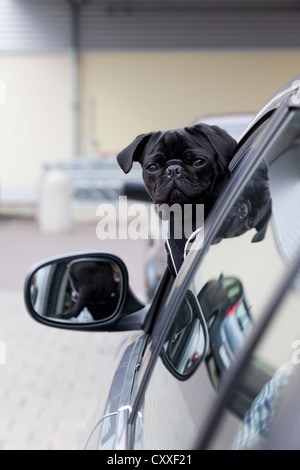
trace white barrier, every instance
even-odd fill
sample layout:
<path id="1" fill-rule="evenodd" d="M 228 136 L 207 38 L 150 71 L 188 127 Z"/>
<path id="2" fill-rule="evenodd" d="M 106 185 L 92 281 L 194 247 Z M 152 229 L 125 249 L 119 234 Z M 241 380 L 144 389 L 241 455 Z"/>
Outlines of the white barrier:
<path id="1" fill-rule="evenodd" d="M 71 195 L 71 186 L 68 176 L 62 171 L 58 169 L 53 169 L 46 173 L 46 174 L 42 181 L 41 194 L 38 217 L 40 230 L 45 233 L 59 233 L 67 231 L 71 228 L 72 222 Z"/>

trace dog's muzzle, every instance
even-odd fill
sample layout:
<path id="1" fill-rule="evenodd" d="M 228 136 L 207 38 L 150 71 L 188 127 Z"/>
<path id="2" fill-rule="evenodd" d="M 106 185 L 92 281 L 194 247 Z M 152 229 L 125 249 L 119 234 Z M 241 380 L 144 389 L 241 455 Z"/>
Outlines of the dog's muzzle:
<path id="1" fill-rule="evenodd" d="M 237 215 L 240 220 L 244 220 L 248 215 L 251 211 L 251 206 L 250 201 L 247 200 L 246 202 L 241 202 L 238 207 L 237 211 Z"/>
<path id="2" fill-rule="evenodd" d="M 180 160 L 170 160 L 168 163 L 168 165 L 165 171 L 166 176 L 171 179 L 175 179 L 179 177 L 182 173 L 183 171 L 182 165 L 177 162 L 180 162 Z"/>

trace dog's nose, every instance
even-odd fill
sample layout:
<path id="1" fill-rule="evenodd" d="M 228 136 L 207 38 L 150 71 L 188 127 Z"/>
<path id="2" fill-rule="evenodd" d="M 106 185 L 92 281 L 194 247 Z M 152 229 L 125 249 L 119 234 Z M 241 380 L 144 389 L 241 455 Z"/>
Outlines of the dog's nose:
<path id="1" fill-rule="evenodd" d="M 166 170 L 166 174 L 169 178 L 174 179 L 181 175 L 182 170 L 182 167 L 179 165 L 170 165 Z"/>

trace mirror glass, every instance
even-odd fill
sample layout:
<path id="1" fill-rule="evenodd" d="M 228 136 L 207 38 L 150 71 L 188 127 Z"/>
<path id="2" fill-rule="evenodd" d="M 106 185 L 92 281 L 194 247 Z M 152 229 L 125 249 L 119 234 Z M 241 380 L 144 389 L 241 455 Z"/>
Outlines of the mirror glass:
<path id="1" fill-rule="evenodd" d="M 192 291 L 187 291 L 184 299 L 179 308 L 173 321 L 163 348 L 163 358 L 165 363 L 178 378 L 184 379 L 190 376 L 196 369 L 200 363 L 205 357 L 208 349 L 208 333 L 205 321 L 203 316 L 197 299 Z"/>
<path id="2" fill-rule="evenodd" d="M 36 270 L 30 280 L 30 300 L 32 309 L 40 316 L 54 319 L 60 321 L 87 323 L 104 320 L 114 315 L 118 309 L 122 295 L 123 277 L 120 267 L 114 261 L 99 257 L 97 258 L 85 258 L 54 261 Z"/>

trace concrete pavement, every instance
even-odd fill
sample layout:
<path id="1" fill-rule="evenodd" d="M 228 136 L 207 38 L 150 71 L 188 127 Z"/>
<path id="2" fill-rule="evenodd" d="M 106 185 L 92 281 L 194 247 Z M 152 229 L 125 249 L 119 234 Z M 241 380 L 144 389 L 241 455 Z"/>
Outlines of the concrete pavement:
<path id="1" fill-rule="evenodd" d="M 95 333 L 75 332 L 46 327 L 36 322 L 26 313 L 23 301 L 23 285 L 25 274 L 30 266 L 41 259 L 68 252 L 81 251 L 109 251 L 118 255 L 124 260 L 128 267 L 131 286 L 139 296 L 143 297 L 143 263 L 147 250 L 147 242 L 142 240 L 108 240 L 100 241 L 96 236 L 96 224 L 76 225 L 68 234 L 54 235 L 42 235 L 34 219 L 1 217 L 0 222 L 0 347 L 0 416 L 0 449 L 6 450 L 19 449 L 47 449 L 60 450 L 81 448 L 85 440 L 88 423 L 92 421 L 95 408 L 105 403 L 116 353 L 122 340 L 126 338 L 127 333 Z"/>

